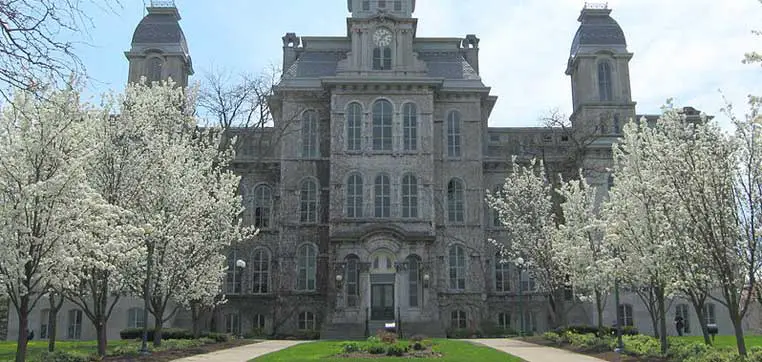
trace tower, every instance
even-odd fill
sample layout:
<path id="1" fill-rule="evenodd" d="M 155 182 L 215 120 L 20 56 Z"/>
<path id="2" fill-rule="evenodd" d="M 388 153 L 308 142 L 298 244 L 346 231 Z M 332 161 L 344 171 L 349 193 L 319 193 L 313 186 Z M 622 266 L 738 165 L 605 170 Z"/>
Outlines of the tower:
<path id="1" fill-rule="evenodd" d="M 131 49 L 124 53 L 129 62 L 129 70 L 128 83 L 139 82 L 144 75 L 148 82 L 166 80 L 170 78 L 179 86 L 184 87 L 188 85 L 188 77 L 193 74 L 192 62 L 184 34 L 179 24 L 181 18 L 173 0 L 152 0 L 147 10 L 147 14 L 141 21 L 136 28 L 132 38 Z"/>
<path id="2" fill-rule="evenodd" d="M 627 49 L 626 41 L 623 31 L 617 22 L 610 16 L 611 10 L 604 4 L 594 4 L 586 3 L 578 19 L 580 25 L 573 40 L 566 72 L 571 78 L 573 105 L 572 124 L 578 132 L 591 133 L 606 137 L 619 135 L 623 122 L 635 118 L 635 104 L 632 100 L 630 88 L 629 62 L 633 55 Z"/>

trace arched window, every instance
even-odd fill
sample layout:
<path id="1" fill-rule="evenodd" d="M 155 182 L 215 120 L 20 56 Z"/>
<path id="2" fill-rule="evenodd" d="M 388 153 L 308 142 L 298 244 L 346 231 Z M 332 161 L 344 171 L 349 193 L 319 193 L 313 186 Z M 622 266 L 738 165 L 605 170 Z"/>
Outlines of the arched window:
<path id="1" fill-rule="evenodd" d="M 452 111 L 448 113 L 447 120 L 447 143 L 448 157 L 461 157 L 461 114 L 457 111 Z"/>
<path id="2" fill-rule="evenodd" d="M 359 258 L 355 255 L 346 256 L 345 280 L 346 278 L 346 303 L 347 307 L 357 307 L 359 304 Z"/>
<path id="3" fill-rule="evenodd" d="M 451 328 L 456 329 L 463 329 L 467 328 L 467 316 L 465 311 L 460 310 L 456 310 L 451 312 Z"/>
<path id="4" fill-rule="evenodd" d="M 352 151 L 357 151 L 361 150 L 362 126 L 362 108 L 360 104 L 356 103 L 351 103 L 347 109 L 347 150 Z"/>
<path id="5" fill-rule="evenodd" d="M 297 250 L 297 290 L 302 291 L 314 291 L 316 288 L 316 256 L 317 252 L 314 245 L 310 244 L 304 244 Z"/>
<path id="6" fill-rule="evenodd" d="M 495 257 L 495 292 L 508 292 L 511 290 L 510 285 L 510 271 L 509 273 L 510 264 L 504 260 L 505 259 L 498 252 Z"/>
<path id="7" fill-rule="evenodd" d="M 411 174 L 408 174 L 403 177 L 402 182 L 402 218 L 417 218 L 418 216 L 417 208 L 418 202 L 417 193 L 418 189 L 417 180 L 415 176 Z"/>
<path id="8" fill-rule="evenodd" d="M 314 312 L 304 311 L 299 314 L 298 321 L 298 330 L 316 330 L 316 320 Z"/>
<path id="9" fill-rule="evenodd" d="M 352 218 L 359 218 L 363 216 L 363 181 L 361 176 L 357 174 L 353 174 L 348 178 L 347 185 L 347 203 L 346 207 L 347 217 Z"/>
<path id="10" fill-rule="evenodd" d="M 375 177 L 374 190 L 374 195 L 375 217 L 386 218 L 390 217 L 391 201 L 391 189 L 389 176 L 382 174 Z"/>
<path id="11" fill-rule="evenodd" d="M 386 100 L 377 100 L 373 106 L 373 128 L 372 132 L 373 144 L 373 150 L 382 151 L 392 151 L 392 116 L 393 108 L 391 103 Z"/>
<path id="12" fill-rule="evenodd" d="M 498 314 L 498 328 L 502 329 L 503 330 L 510 330 L 511 328 L 511 317 L 510 313 L 504 312 L 502 312 Z"/>
<path id="13" fill-rule="evenodd" d="M 622 322 L 622 326 L 634 326 L 633 313 L 633 309 L 631 304 L 620 304 L 618 309 L 619 317 Z M 707 318 L 707 323 L 709 323 L 708 320 Z"/>
<path id="14" fill-rule="evenodd" d="M 311 179 L 307 179 L 302 182 L 300 188 L 300 221 L 304 223 L 317 223 L 318 190 L 316 182 Z"/>
<path id="15" fill-rule="evenodd" d="M 318 113 L 313 110 L 303 112 L 301 133 L 302 139 L 302 157 L 307 158 L 314 158 L 319 157 L 318 132 Z"/>
<path id="16" fill-rule="evenodd" d="M 159 82 L 162 80 L 163 64 L 164 63 L 162 59 L 158 57 L 152 57 L 147 59 L 145 72 L 147 81 L 150 83 L 155 82 Z"/>
<path id="17" fill-rule="evenodd" d="M 253 216 L 254 226 L 257 228 L 266 228 L 271 226 L 270 224 L 272 205 L 272 191 L 270 187 L 266 185 L 259 185 L 254 190 L 253 205 Z"/>
<path id="18" fill-rule="evenodd" d="M 269 273 L 270 259 L 268 251 L 263 248 L 258 248 L 253 251 L 251 259 L 251 263 L 248 267 L 251 269 L 252 294 L 264 294 L 269 293 Z"/>
<path id="19" fill-rule="evenodd" d="M 240 316 L 238 312 L 232 312 L 230 313 L 225 313 L 224 317 L 225 321 L 225 329 L 226 333 L 231 334 L 235 336 L 240 335 L 241 331 L 241 323 Z"/>
<path id="20" fill-rule="evenodd" d="M 459 245 L 452 245 L 449 249 L 449 283 L 450 289 L 461 290 L 465 290 L 466 268 L 466 262 L 465 251 L 463 247 Z"/>
<path id="21" fill-rule="evenodd" d="M 415 151 L 417 148 L 417 109 L 415 104 L 411 103 L 406 103 L 403 108 L 403 147 L 405 151 Z"/>
<path id="22" fill-rule="evenodd" d="M 236 265 L 237 261 L 241 256 L 234 250 L 228 251 L 227 260 L 226 283 L 226 287 L 225 289 L 227 294 L 243 294 L 242 281 L 243 277 L 241 268 Z"/>
<path id="23" fill-rule="evenodd" d="M 373 70 L 390 70 L 391 68 L 392 56 L 391 47 L 387 46 L 382 47 L 375 47 L 373 51 Z"/>
<path id="24" fill-rule="evenodd" d="M 412 307 L 419 307 L 422 294 L 421 285 L 420 264 L 419 257 L 412 255 L 407 258 L 408 272 L 408 280 L 409 290 L 408 288 L 409 306 Z"/>
<path id="25" fill-rule="evenodd" d="M 453 222 L 464 222 L 464 189 L 462 181 L 455 179 L 451 179 L 448 184 L 447 189 L 447 199 L 448 221 Z"/>
<path id="26" fill-rule="evenodd" d="M 144 313 L 144 309 L 138 307 L 128 308 L 128 316 L 127 321 L 128 319 L 127 328 L 143 328 L 145 324 Z"/>
<path id="27" fill-rule="evenodd" d="M 598 63 L 598 67 L 597 71 L 598 75 L 598 79 L 599 97 L 601 101 L 611 101 L 613 98 L 612 94 L 611 69 L 610 63 L 607 61 L 602 61 Z"/>

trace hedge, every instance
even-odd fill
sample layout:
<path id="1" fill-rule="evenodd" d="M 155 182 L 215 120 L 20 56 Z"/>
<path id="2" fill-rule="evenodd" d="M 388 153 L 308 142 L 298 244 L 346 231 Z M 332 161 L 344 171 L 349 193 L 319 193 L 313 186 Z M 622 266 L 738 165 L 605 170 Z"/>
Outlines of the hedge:
<path id="1" fill-rule="evenodd" d="M 163 328 L 161 332 L 162 334 L 162 340 L 181 339 L 195 339 L 192 332 L 190 330 L 177 328 Z M 120 339 L 142 339 L 143 333 L 143 328 L 129 328 L 120 331 Z M 207 332 L 209 333 L 201 333 L 199 338 L 209 338 L 214 340 L 217 342 L 225 342 L 229 341 L 230 337 L 228 334 Z M 154 328 L 148 328 L 148 341 L 153 340 L 154 336 Z"/>

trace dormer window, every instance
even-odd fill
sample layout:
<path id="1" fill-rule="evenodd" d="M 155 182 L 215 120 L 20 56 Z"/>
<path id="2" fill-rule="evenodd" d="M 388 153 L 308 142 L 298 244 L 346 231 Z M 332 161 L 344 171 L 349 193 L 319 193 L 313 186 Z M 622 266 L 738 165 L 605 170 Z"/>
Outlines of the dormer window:
<path id="1" fill-rule="evenodd" d="M 382 8 L 382 9 L 386 7 L 386 1 L 384 0 L 379 0 L 378 3 L 378 8 Z"/>

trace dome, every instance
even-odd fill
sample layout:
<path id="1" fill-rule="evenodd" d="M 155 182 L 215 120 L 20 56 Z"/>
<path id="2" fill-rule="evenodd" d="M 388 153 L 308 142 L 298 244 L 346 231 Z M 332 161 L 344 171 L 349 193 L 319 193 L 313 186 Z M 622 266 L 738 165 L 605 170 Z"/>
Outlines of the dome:
<path id="1" fill-rule="evenodd" d="M 137 45 L 145 45 L 152 44 L 163 45 L 161 44 L 179 46 L 184 53 L 188 53 L 188 46 L 183 32 L 179 24 L 180 17 L 177 9 L 173 7 L 167 8 L 156 8 L 148 7 L 148 13 L 140 22 L 136 28 L 132 40 L 133 47 Z"/>
<path id="2" fill-rule="evenodd" d="M 624 33 L 622 29 L 616 21 L 610 16 L 611 10 L 604 7 L 587 7 L 582 10 L 578 21 L 581 23 L 572 42 L 570 56 L 573 57 L 581 50 L 590 50 L 595 51 L 603 49 L 626 52 L 626 41 Z"/>

